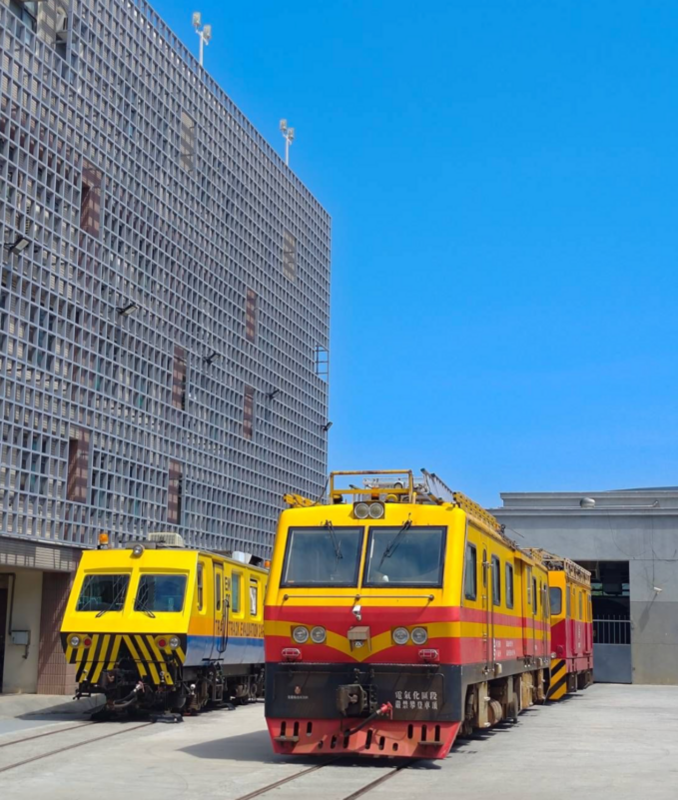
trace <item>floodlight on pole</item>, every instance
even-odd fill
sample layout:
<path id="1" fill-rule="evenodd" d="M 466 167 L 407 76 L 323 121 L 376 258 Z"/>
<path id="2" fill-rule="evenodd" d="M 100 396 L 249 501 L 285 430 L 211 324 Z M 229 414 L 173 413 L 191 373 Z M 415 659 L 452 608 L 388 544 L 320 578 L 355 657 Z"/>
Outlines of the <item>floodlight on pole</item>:
<path id="1" fill-rule="evenodd" d="M 3 247 L 7 249 L 11 253 L 20 253 L 28 247 L 30 243 L 29 239 L 24 236 L 19 235 L 13 242 L 4 242 Z"/>
<path id="2" fill-rule="evenodd" d="M 202 17 L 200 12 L 193 12 L 192 19 L 192 24 L 200 40 L 199 61 L 200 66 L 203 67 L 204 55 L 204 47 L 208 45 L 212 37 L 212 28 L 211 24 L 207 24 L 201 27 L 202 23 Z"/>
<path id="3" fill-rule="evenodd" d="M 289 165 L 289 149 L 295 137 L 295 129 L 288 126 L 286 119 L 280 119 L 280 130 L 285 140 L 285 162 L 288 167 Z"/>
<path id="4" fill-rule="evenodd" d="M 140 309 L 139 305 L 133 301 L 128 301 L 125 305 L 117 307 L 117 313 L 122 316 L 125 317 L 129 316 L 134 313 Z"/>
<path id="5" fill-rule="evenodd" d="M 206 364 L 210 366 L 217 361 L 221 360 L 221 355 L 216 351 L 212 351 L 209 355 L 203 356 L 203 360 Z"/>

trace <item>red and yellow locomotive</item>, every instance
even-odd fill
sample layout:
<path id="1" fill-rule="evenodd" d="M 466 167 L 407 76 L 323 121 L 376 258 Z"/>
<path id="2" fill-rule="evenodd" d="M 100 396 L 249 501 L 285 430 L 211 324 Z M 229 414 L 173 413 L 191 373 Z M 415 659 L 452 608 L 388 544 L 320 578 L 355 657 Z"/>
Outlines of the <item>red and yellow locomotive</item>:
<path id="1" fill-rule="evenodd" d="M 528 551 L 536 559 L 542 562 L 548 571 L 550 601 L 552 654 L 549 689 L 547 695 L 547 700 L 558 700 L 567 694 L 586 688 L 593 682 L 593 629 L 590 573 L 581 566 L 567 558 L 554 555 L 543 550 L 532 549 Z"/>
<path id="2" fill-rule="evenodd" d="M 320 504 L 297 497 L 287 498 L 292 507 L 281 514 L 274 550 L 265 607 L 266 717 L 275 752 L 293 754 L 347 753 L 434 758 L 445 757 L 459 732 L 489 727 L 504 719 L 515 719 L 522 709 L 547 697 L 551 655 L 548 574 L 540 559 L 518 548 L 489 513 L 427 472 L 415 482 L 411 470 L 331 474 L 328 502 Z M 339 486 L 358 474 L 364 476 L 363 487 Z"/>

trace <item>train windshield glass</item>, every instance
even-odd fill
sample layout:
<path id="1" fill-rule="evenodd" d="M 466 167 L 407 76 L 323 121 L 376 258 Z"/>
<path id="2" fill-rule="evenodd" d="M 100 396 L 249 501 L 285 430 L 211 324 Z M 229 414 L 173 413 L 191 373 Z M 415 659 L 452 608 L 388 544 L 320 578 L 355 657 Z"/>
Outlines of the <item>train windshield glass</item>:
<path id="1" fill-rule="evenodd" d="M 143 574 L 140 579 L 134 607 L 134 611 L 153 612 L 181 612 L 183 607 L 186 584 L 186 575 L 152 574 Z"/>
<path id="2" fill-rule="evenodd" d="M 81 592 L 77 602 L 76 611 L 94 611 L 98 612 L 115 611 L 121 611 L 124 605 L 130 578 L 130 575 L 118 574 L 90 574 L 85 576 Z"/>
<path id="3" fill-rule="evenodd" d="M 369 543 L 364 585 L 374 587 L 402 586 L 413 587 L 438 587 L 442 585 L 445 538 L 445 528 L 406 526 L 391 528 L 380 527 L 371 529 Z"/>
<path id="4" fill-rule="evenodd" d="M 315 586 L 357 587 L 359 565 L 364 528 L 336 528 L 329 523 L 323 527 L 291 529 L 288 534 L 287 549 L 281 583 L 282 587 L 311 587 Z"/>

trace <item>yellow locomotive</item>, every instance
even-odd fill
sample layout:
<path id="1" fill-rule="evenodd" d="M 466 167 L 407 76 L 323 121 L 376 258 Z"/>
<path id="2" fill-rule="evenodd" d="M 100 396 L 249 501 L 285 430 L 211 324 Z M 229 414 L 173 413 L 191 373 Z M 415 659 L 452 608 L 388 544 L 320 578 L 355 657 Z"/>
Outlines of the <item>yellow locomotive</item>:
<path id="1" fill-rule="evenodd" d="M 181 536 L 170 534 L 151 534 L 148 541 L 108 550 L 106 534 L 101 536 L 101 549 L 84 552 L 72 588 L 61 630 L 61 640 L 68 662 L 77 666 L 78 697 L 101 693 L 106 697 L 105 713 L 135 710 L 193 712 L 211 703 L 234 702 L 243 704 L 263 691 L 263 603 L 267 579 L 266 569 L 215 553 L 184 548 Z"/>

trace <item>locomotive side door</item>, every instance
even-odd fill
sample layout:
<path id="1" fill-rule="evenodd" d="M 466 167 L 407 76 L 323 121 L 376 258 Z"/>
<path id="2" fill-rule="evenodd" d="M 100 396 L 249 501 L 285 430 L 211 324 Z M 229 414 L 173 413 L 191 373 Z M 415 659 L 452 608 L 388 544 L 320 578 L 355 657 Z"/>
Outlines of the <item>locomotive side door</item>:
<path id="1" fill-rule="evenodd" d="M 482 598 L 484 615 L 483 616 L 483 638 L 485 641 L 485 660 L 487 669 L 493 669 L 494 661 L 494 647 L 492 609 L 492 603 L 490 595 L 492 585 L 491 582 L 491 564 L 488 559 L 487 540 L 483 539 L 482 542 L 483 547 L 482 552 Z"/>
<path id="2" fill-rule="evenodd" d="M 587 592 L 585 595 L 585 603 L 587 614 L 587 623 L 585 627 L 586 634 L 585 637 L 585 653 L 587 656 L 591 654 L 592 650 L 592 607 L 590 594 Z"/>
<path id="3" fill-rule="evenodd" d="M 566 580 L 565 584 L 566 606 L 565 637 L 565 653 L 567 658 L 571 657 L 572 653 L 571 643 L 572 639 L 571 629 L 572 623 L 572 596 L 570 583 Z"/>
<path id="4" fill-rule="evenodd" d="M 536 577 L 533 574 L 532 581 L 532 607 L 531 611 L 532 629 L 532 651 L 533 655 L 538 655 L 539 634 L 536 629 L 538 624 L 539 606 L 539 583 Z"/>
<path id="5" fill-rule="evenodd" d="M 533 612 L 533 584 L 532 567 L 528 565 L 523 565 L 523 572 L 524 577 L 522 594 L 523 624 L 523 641 L 524 655 L 529 656 L 534 655 L 534 635 Z"/>
<path id="6" fill-rule="evenodd" d="M 225 649 L 226 627 L 224 608 L 224 572 L 223 565 L 214 561 L 214 646 L 216 650 L 216 658 L 220 660 Z"/>
<path id="7" fill-rule="evenodd" d="M 542 655 L 548 655 L 550 652 L 548 645 L 550 638 L 550 601 L 548 583 L 547 577 L 542 584 L 541 593 L 541 605 L 542 639 Z"/>

